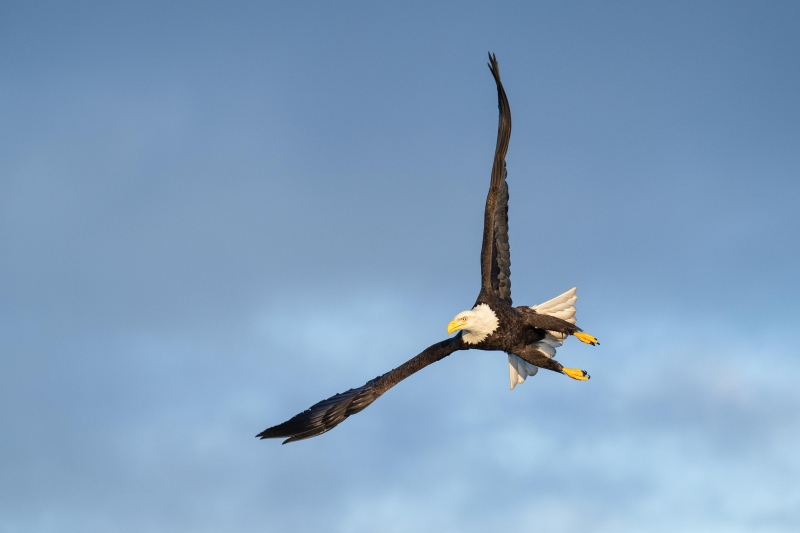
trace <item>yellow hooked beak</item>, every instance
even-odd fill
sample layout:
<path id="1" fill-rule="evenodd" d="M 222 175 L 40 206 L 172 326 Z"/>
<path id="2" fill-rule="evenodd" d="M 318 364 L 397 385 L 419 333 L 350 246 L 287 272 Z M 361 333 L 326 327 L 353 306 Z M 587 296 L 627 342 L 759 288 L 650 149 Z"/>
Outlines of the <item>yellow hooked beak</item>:
<path id="1" fill-rule="evenodd" d="M 465 321 L 461 319 L 453 319 L 447 326 L 447 331 L 449 335 L 461 329 L 465 325 Z"/>

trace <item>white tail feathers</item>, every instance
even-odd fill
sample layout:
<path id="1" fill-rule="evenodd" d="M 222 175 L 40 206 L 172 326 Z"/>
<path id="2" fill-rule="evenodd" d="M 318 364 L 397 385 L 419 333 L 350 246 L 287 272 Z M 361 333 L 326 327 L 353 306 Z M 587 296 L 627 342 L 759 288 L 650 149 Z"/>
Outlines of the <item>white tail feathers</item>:
<path id="1" fill-rule="evenodd" d="M 574 317 L 576 310 L 574 305 L 578 298 L 576 293 L 578 287 L 574 287 L 556 297 L 541 304 L 530 307 L 538 313 L 550 315 L 572 323 L 576 323 Z"/>
<path id="2" fill-rule="evenodd" d="M 510 389 L 513 390 L 517 384 L 523 383 L 527 377 L 535 375 L 538 371 L 538 367 L 525 361 L 513 354 L 508 354 L 510 381 Z"/>
<path id="3" fill-rule="evenodd" d="M 545 302 L 531 307 L 536 313 L 551 315 L 574 324 L 576 309 L 574 304 L 577 300 L 577 288 L 573 287 L 560 295 Z M 517 384 L 523 383 L 527 377 L 535 375 L 539 368 L 530 364 L 513 354 L 509 354 L 510 388 L 513 390 Z M 547 331 L 544 338 L 536 343 L 537 348 L 551 358 L 555 356 L 557 348 L 561 346 L 566 335 L 559 332 Z"/>

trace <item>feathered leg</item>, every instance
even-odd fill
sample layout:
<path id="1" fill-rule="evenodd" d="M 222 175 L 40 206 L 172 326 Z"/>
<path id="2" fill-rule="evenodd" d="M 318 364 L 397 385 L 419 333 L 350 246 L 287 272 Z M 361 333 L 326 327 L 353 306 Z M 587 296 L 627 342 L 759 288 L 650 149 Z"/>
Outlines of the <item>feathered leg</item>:
<path id="1" fill-rule="evenodd" d="M 586 371 L 579 369 L 563 367 L 558 361 L 549 357 L 543 352 L 531 345 L 524 347 L 526 348 L 513 353 L 527 362 L 541 368 L 544 368 L 556 372 L 562 373 L 573 379 L 584 381 L 590 379 L 589 375 Z"/>
<path id="2" fill-rule="evenodd" d="M 587 333 L 583 332 L 581 328 L 565 320 L 550 315 L 538 313 L 530 308 L 522 307 L 515 308 L 524 314 L 526 324 L 534 328 L 563 333 L 567 335 L 573 335 L 581 341 L 588 344 L 595 345 L 600 344 L 595 337 Z"/>

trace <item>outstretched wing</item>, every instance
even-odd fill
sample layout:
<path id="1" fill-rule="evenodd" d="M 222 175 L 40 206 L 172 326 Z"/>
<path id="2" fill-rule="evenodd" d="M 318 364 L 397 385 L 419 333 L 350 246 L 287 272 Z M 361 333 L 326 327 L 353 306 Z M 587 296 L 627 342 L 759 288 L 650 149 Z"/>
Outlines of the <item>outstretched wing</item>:
<path id="1" fill-rule="evenodd" d="M 286 438 L 283 444 L 317 436 L 332 429 L 350 416 L 363 410 L 394 385 L 425 367 L 459 350 L 467 348 L 460 334 L 429 347 L 416 356 L 400 366 L 368 382 L 362 386 L 335 395 L 314 405 L 283 423 L 267 429 L 256 436 L 262 439 L 273 438 Z"/>
<path id="2" fill-rule="evenodd" d="M 497 84 L 499 115 L 498 132 L 490 185 L 486 202 L 481 259 L 482 291 L 496 295 L 494 296 L 511 304 L 510 261 L 510 253 L 508 239 L 508 188 L 506 180 L 507 175 L 505 158 L 508 148 L 511 130 L 511 120 L 509 104 L 500 77 L 499 68 L 495 55 L 489 54 L 489 67 Z"/>

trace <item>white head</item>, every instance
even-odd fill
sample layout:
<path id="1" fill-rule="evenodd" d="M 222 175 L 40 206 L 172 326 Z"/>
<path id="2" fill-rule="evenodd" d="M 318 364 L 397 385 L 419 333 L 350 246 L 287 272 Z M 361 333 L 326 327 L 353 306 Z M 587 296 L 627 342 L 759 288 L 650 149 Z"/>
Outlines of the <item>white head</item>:
<path id="1" fill-rule="evenodd" d="M 478 344 L 497 329 L 499 321 L 496 315 L 488 305 L 484 304 L 479 304 L 469 311 L 465 311 L 458 314 L 448 325 L 447 329 L 449 334 L 459 330 L 464 332 L 462 337 L 464 341 L 470 344 Z"/>

